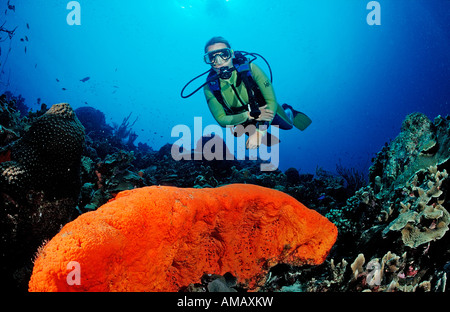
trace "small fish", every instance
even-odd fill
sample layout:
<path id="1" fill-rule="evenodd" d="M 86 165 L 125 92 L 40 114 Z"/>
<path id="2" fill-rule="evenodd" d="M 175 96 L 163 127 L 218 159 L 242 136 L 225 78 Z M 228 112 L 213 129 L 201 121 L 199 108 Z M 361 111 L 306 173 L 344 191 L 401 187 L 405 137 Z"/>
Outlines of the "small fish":
<path id="1" fill-rule="evenodd" d="M 89 103 L 85 101 L 84 104 L 88 105 L 87 104 Z"/>
<path id="2" fill-rule="evenodd" d="M 68 90 L 66 88 L 62 88 L 63 91 Z"/>
<path id="3" fill-rule="evenodd" d="M 325 199 L 325 195 L 323 195 L 319 197 L 318 200 L 322 200 Z"/>
<path id="4" fill-rule="evenodd" d="M 80 80 L 81 82 L 85 82 L 89 80 L 90 78 L 91 77 L 86 77 Z"/>
<path id="5" fill-rule="evenodd" d="M 117 86 L 113 85 L 114 88 L 120 88 Z"/>
<path id="6" fill-rule="evenodd" d="M 61 82 L 60 81 L 57 77 L 56 80 L 57 82 Z"/>
<path id="7" fill-rule="evenodd" d="M 20 41 L 23 42 L 25 40 L 22 38 L 20 38 Z"/>
<path id="8" fill-rule="evenodd" d="M 28 22 L 26 25 L 27 29 L 30 29 Z"/>
<path id="9" fill-rule="evenodd" d="M 25 40 L 28 41 L 28 38 L 29 37 L 25 36 Z"/>
<path id="10" fill-rule="evenodd" d="M 37 64 L 36 63 L 34 67 L 37 68 Z"/>
<path id="11" fill-rule="evenodd" d="M 24 49 L 25 53 L 26 55 L 27 49 L 26 45 Z"/>

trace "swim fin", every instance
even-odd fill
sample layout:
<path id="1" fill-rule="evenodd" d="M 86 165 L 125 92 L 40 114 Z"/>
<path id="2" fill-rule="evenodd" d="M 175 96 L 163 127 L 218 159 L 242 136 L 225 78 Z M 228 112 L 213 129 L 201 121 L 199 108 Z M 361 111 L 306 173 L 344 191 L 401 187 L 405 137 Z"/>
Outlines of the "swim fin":
<path id="1" fill-rule="evenodd" d="M 306 129 L 312 122 L 312 120 L 305 114 L 301 112 L 297 111 L 287 104 L 283 104 L 282 107 L 285 110 L 289 108 L 293 113 L 293 125 L 297 128 L 302 131 Z"/>

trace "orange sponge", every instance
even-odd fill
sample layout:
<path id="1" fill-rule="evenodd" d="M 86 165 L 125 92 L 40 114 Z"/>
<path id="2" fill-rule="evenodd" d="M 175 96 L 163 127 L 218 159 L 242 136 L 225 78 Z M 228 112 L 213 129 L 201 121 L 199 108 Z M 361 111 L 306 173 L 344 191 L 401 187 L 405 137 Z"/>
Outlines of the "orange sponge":
<path id="1" fill-rule="evenodd" d="M 337 228 L 323 216 L 307 208 L 292 197 L 279 191 L 258 186 L 245 184 L 232 184 L 213 189 L 178 188 L 167 186 L 153 186 L 121 192 L 112 200 L 95 211 L 83 214 L 62 228 L 60 232 L 39 251 L 29 284 L 29 291 L 177 291 L 180 287 L 199 282 L 204 273 L 222 274 L 230 272 L 251 291 L 262 284 L 268 271 L 276 263 L 287 263 L 293 265 L 320 264 L 324 261 L 337 237 Z"/>

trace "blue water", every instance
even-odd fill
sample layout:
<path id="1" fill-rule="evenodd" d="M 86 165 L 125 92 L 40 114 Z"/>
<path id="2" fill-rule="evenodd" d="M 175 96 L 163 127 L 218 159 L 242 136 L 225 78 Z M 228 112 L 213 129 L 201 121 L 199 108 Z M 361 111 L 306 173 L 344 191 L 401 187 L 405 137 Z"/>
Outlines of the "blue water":
<path id="1" fill-rule="evenodd" d="M 274 75 L 274 85 L 279 103 L 286 102 L 310 116 L 314 123 L 303 133 L 298 130 L 280 131 L 280 170 L 295 167 L 302 173 L 314 173 L 318 166 L 333 172 L 339 160 L 344 166 L 367 171 L 372 159 L 387 141 L 395 138 L 406 115 L 413 112 L 422 112 L 432 119 L 450 113 L 450 0 L 379 0 L 381 25 L 367 25 L 368 0 L 277 0 L 134 0 L 126 1 L 110 0 L 80 1 L 80 25 L 67 25 L 68 0 L 9 1 L 16 11 L 8 10 L 6 0 L 1 0 L 0 25 L 7 29 L 17 28 L 13 37 L 1 42 L 0 92 L 8 90 L 26 97 L 26 105 L 38 110 L 37 98 L 48 104 L 67 102 L 74 108 L 90 105 L 104 112 L 108 123 L 119 123 L 132 112 L 131 120 L 138 119 L 133 127 L 139 136 L 137 142 L 145 142 L 155 149 L 179 139 L 171 137 L 172 128 L 181 123 L 193 128 L 194 117 L 202 117 L 203 126 L 216 124 L 208 109 L 202 91 L 187 99 L 180 98 L 181 88 L 192 78 L 208 69 L 202 58 L 204 45 L 212 36 L 222 35 L 230 41 L 234 49 L 260 53 L 269 61 Z M 264 62 L 257 60 L 258 64 L 268 72 Z"/>

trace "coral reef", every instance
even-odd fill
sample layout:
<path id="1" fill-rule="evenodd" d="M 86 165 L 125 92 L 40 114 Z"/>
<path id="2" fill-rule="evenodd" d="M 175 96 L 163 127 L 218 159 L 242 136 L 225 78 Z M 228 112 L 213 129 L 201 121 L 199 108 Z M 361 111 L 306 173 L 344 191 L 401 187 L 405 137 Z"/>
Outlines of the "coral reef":
<path id="1" fill-rule="evenodd" d="M 5 108 L 5 106 L 10 106 L 17 112 L 19 117 L 24 117 L 28 114 L 29 110 L 29 107 L 25 104 L 25 100 L 26 99 L 21 96 L 22 95 L 14 96 L 11 92 L 7 91 L 5 93 L 1 95 L 0 100 L 1 105 Z"/>
<path id="2" fill-rule="evenodd" d="M 82 124 L 85 128 L 86 133 L 90 138 L 95 139 L 99 139 L 105 137 L 111 136 L 113 132 L 113 127 L 106 124 L 105 116 L 104 113 L 93 107 L 87 106 L 83 106 L 75 109 L 75 113 Z"/>
<path id="3" fill-rule="evenodd" d="M 16 104 L 18 100 L 14 98 L 9 94 L 2 94 L 0 97 L 0 141 L 1 147 L 19 138 L 21 127 L 20 121 L 21 119 L 21 113 L 17 109 Z M 5 157 L 5 159 L 9 159 L 9 157 Z"/>
<path id="4" fill-rule="evenodd" d="M 136 136 L 128 117 L 119 125 L 111 126 L 106 123 L 103 113 L 91 107 L 77 109 L 76 113 L 86 130 L 85 147 L 82 151 L 80 175 L 64 173 L 66 178 L 62 185 L 75 185 L 72 195 L 54 190 L 54 196 L 49 196 L 58 185 L 52 182 L 38 183 L 27 178 L 31 171 L 12 148 L 26 137 L 32 124 L 47 112 L 46 104 L 42 103 L 40 110 L 24 116 L 26 108 L 23 97 L 7 94 L 0 96 L 0 161 L 4 174 L 1 181 L 1 226 L 3 259 L 1 275 L 6 277 L 7 283 L 27 289 L 32 267 L 30 259 L 35 251 L 58 232 L 61 226 L 81 215 L 95 210 L 116 196 L 118 192 L 154 185 L 174 186 L 182 188 L 209 189 L 235 183 L 259 185 L 286 193 L 310 208 L 325 216 L 338 227 L 338 238 L 325 262 L 320 265 L 298 267 L 281 263 L 275 264 L 269 271 L 259 291 L 367 291 L 378 292 L 441 291 L 448 290 L 446 279 L 450 270 L 448 197 L 450 162 L 450 117 L 436 117 L 433 122 L 423 114 L 415 113 L 407 116 L 397 137 L 385 145 L 372 161 L 368 174 L 368 185 L 364 174 L 352 168 L 343 168 L 340 162 L 336 166 L 336 173 L 326 171 L 319 167 L 314 174 L 302 173 L 300 168 L 290 168 L 286 171 L 260 172 L 260 161 L 174 160 L 171 153 L 172 145 L 168 144 L 155 151 L 145 143 L 134 144 Z M 180 291 L 247 291 L 246 283 L 233 284 L 224 273 L 235 275 L 224 271 L 217 275 L 206 275 L 199 281 L 183 284 Z M 218 137 L 202 137 L 191 152 L 192 160 L 206 144 L 220 144 Z M 46 159 L 39 159 L 37 163 L 46 164 L 50 175 L 59 172 L 58 165 Z"/>
<path id="5" fill-rule="evenodd" d="M 68 104 L 55 104 L 42 116 L 28 119 L 24 118 L 20 119 L 15 107 L 2 102 L 8 109 L 10 118 L 4 118 L 2 122 L 9 121 L 7 125 L 23 135 L 2 147 L 1 155 L 6 155 L 0 161 L 0 212 L 2 261 L 1 272 L 2 278 L 10 284 L 12 288 L 26 286 L 32 267 L 31 259 L 38 246 L 55 235 L 62 226 L 76 217 L 76 206 L 80 189 L 80 161 L 84 143 L 84 129 Z"/>
<path id="6" fill-rule="evenodd" d="M 403 190 L 405 197 L 400 203 L 399 216 L 391 222 L 383 231 L 383 235 L 387 235 L 388 231 L 401 231 L 403 243 L 408 247 L 415 248 L 423 244 L 442 238 L 448 230 L 448 226 L 450 222 L 450 216 L 447 210 L 442 205 L 445 199 L 440 199 L 443 193 L 442 189 L 442 184 L 449 177 L 445 168 L 442 173 L 437 170 L 437 166 L 431 166 L 426 170 L 420 169 L 413 177 L 411 182 L 407 182 Z"/>
<path id="7" fill-rule="evenodd" d="M 337 236 L 336 227 L 320 214 L 307 208 L 291 197 L 278 191 L 252 185 L 233 184 L 217 188 L 196 189 L 155 186 L 120 192 L 117 197 L 94 212 L 86 213 L 64 227 L 40 252 L 36 259 L 30 283 L 30 291 L 176 291 L 181 287 L 199 281 L 204 272 L 219 274 L 229 272 L 237 277 L 237 283 L 251 290 L 261 286 L 267 271 L 276 263 L 287 263 L 298 266 L 306 264 L 313 265 L 321 264 L 325 259 Z M 66 265 L 73 260 L 79 262 L 83 275 L 83 283 L 72 287 L 66 283 Z"/>
<path id="8" fill-rule="evenodd" d="M 326 214 L 327 218 L 336 224 L 339 230 L 338 239 L 325 264 L 307 269 L 297 270 L 289 268 L 267 282 L 264 290 L 299 291 L 362 291 L 383 292 L 448 291 L 446 282 L 450 259 L 448 228 L 450 219 L 447 209 L 449 202 L 446 196 L 449 185 L 448 178 L 450 148 L 450 119 L 439 116 L 432 122 L 423 114 L 415 113 L 407 116 L 402 126 L 402 130 L 398 137 L 384 147 L 374 160 L 369 174 L 370 184 L 357 191 L 347 201 L 345 206 L 331 208 Z"/>
<path id="9" fill-rule="evenodd" d="M 240 292 L 245 290 L 240 287 L 237 282 L 237 278 L 229 272 L 222 275 L 206 273 L 201 278 L 199 283 L 192 283 L 185 287 L 180 288 L 180 291 L 187 292 Z"/>
<path id="10" fill-rule="evenodd" d="M 362 173 L 358 171 L 354 168 L 348 168 L 344 167 L 341 163 L 341 161 L 339 161 L 339 162 L 336 166 L 336 172 L 345 180 L 346 184 L 347 194 L 348 196 L 352 196 L 355 192 L 366 185 L 367 185 L 366 179 L 363 173 Z"/>
<path id="11" fill-rule="evenodd" d="M 137 121 L 138 117 L 130 124 L 129 119 L 131 117 L 131 113 L 126 117 L 125 117 L 120 125 L 113 123 L 114 129 L 114 138 L 125 144 L 128 147 L 132 147 L 134 146 L 134 142 L 138 136 L 132 129 L 132 128 L 136 121 Z"/>
<path id="12" fill-rule="evenodd" d="M 3 190 L 22 194 L 25 189 L 43 190 L 47 195 L 61 198 L 69 196 L 77 197 L 79 192 L 79 172 L 81 156 L 84 146 L 84 129 L 69 104 L 54 104 L 44 115 L 32 122 L 27 132 L 20 138 L 2 149 L 10 151 L 10 160 L 0 164 L 0 184 Z"/>

